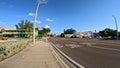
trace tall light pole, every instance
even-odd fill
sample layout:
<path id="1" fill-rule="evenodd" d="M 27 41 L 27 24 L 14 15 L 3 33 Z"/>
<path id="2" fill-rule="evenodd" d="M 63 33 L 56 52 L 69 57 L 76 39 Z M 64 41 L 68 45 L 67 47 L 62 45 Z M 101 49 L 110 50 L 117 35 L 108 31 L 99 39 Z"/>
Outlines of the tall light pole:
<path id="1" fill-rule="evenodd" d="M 33 32 L 33 44 L 35 44 L 35 34 L 36 22 L 37 17 L 38 13 L 39 6 L 47 3 L 46 2 L 45 0 L 39 0 L 37 5 L 36 12 L 34 17 L 34 21 Z"/>
<path id="2" fill-rule="evenodd" d="M 114 21 L 115 19 L 116 31 L 116 40 L 120 39 L 119 38 L 118 30 L 118 26 L 117 21 L 115 16 L 113 14 Z"/>

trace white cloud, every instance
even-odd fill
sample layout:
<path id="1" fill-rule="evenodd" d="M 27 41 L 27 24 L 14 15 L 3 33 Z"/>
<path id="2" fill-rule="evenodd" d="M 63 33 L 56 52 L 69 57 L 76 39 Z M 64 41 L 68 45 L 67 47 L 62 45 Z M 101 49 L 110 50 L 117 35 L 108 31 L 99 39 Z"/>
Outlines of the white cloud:
<path id="1" fill-rule="evenodd" d="M 37 24 L 41 24 L 42 22 L 37 20 L 36 22 Z"/>
<path id="2" fill-rule="evenodd" d="M 52 22 L 55 21 L 49 18 L 47 18 L 46 21 L 48 22 Z"/>
<path id="3" fill-rule="evenodd" d="M 49 28 L 51 27 L 47 25 L 46 24 L 44 28 Z"/>
<path id="4" fill-rule="evenodd" d="M 36 15 L 34 13 L 30 13 L 27 15 L 34 17 Z"/>
<path id="5" fill-rule="evenodd" d="M 37 24 L 41 24 L 42 22 L 37 20 L 36 23 Z M 34 21 L 30 21 L 33 22 L 34 24 Z"/>

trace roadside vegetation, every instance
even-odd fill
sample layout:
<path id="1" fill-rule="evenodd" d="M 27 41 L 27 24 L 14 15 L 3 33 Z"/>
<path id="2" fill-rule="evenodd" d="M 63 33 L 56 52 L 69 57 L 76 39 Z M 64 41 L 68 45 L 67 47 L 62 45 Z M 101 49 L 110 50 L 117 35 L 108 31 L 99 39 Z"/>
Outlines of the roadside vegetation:
<path id="1" fill-rule="evenodd" d="M 96 32 L 96 29 L 95 32 L 90 31 L 92 32 L 92 35 L 94 35 L 94 38 L 109 39 L 116 39 L 117 37 L 117 30 L 115 30 L 110 28 L 106 28 L 100 31 Z M 76 30 L 71 28 L 71 29 L 64 30 L 64 32 L 60 34 L 60 37 L 65 37 L 65 34 L 73 34 L 78 31 L 76 31 Z M 120 40 L 120 32 L 118 32 L 118 37 Z M 84 37 L 83 36 L 83 38 L 84 38 Z"/>
<path id="2" fill-rule="evenodd" d="M 25 30 L 27 32 L 27 36 L 28 38 L 32 37 L 33 27 L 33 23 L 27 20 L 21 20 L 20 23 L 19 22 L 16 26 L 15 24 L 16 28 L 16 29 L 21 30 Z M 42 28 L 42 30 L 38 30 L 38 31 L 39 36 L 37 37 L 47 37 L 49 32 L 51 31 L 50 28 Z"/>
<path id="3" fill-rule="evenodd" d="M 32 42 L 32 39 L 22 39 L 22 40 L 10 42 L 1 42 L 0 45 L 0 61 L 4 60 L 4 59 L 13 55 L 17 53 L 23 49 Z"/>
<path id="4" fill-rule="evenodd" d="M 49 32 L 51 31 L 50 28 L 41 28 L 43 29 L 38 31 L 39 37 L 47 37 Z"/>
<path id="5" fill-rule="evenodd" d="M 98 32 L 98 36 L 99 35 L 104 38 L 108 38 L 115 39 L 116 37 L 117 30 L 112 29 L 108 28 L 105 28 L 105 29 Z M 120 32 L 118 32 L 119 38 L 120 36 Z"/>
<path id="6" fill-rule="evenodd" d="M 28 38 L 32 36 L 33 24 L 33 23 L 27 20 L 21 20 L 21 22 L 14 26 L 16 26 L 16 29 L 21 30 L 25 30 L 27 32 L 27 36 Z"/>
<path id="7" fill-rule="evenodd" d="M 72 33 L 76 32 L 76 30 L 72 28 L 70 29 L 65 30 L 64 28 L 64 33 L 62 33 L 61 32 L 60 37 L 65 37 L 65 34 L 74 34 Z"/>

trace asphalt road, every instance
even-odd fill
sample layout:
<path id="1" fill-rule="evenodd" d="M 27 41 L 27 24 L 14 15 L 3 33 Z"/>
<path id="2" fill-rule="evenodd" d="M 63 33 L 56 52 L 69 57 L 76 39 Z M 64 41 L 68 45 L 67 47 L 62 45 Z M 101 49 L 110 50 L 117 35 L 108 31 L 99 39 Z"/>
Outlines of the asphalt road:
<path id="1" fill-rule="evenodd" d="M 76 39 L 66 38 L 68 39 L 62 38 L 50 38 L 49 41 L 53 43 L 62 51 L 71 58 L 86 68 L 120 68 L 120 41 L 106 40 L 98 40 L 82 39 Z"/>

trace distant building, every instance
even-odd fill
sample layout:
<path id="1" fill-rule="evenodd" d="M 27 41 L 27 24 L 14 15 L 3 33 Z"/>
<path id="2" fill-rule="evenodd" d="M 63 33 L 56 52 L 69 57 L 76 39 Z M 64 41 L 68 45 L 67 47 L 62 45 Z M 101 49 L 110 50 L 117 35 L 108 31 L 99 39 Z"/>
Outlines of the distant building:
<path id="1" fill-rule="evenodd" d="M 38 28 L 38 30 L 43 30 L 43 28 Z"/>
<path id="2" fill-rule="evenodd" d="M 18 29 L 20 30 L 16 29 L 6 28 L 0 28 L 0 35 L 6 36 L 9 37 L 20 38 L 24 38 L 28 36 L 28 34 L 25 29 Z M 40 28 L 36 28 L 35 32 L 36 38 L 38 35 L 38 30 L 43 30 Z M 5 29 L 4 33 L 3 31 L 2 33 L 1 29 Z M 33 33 L 34 32 L 31 32 L 31 36 Z"/>
<path id="3" fill-rule="evenodd" d="M 80 32 L 75 32 L 73 35 L 73 37 L 82 38 L 83 36 L 84 35 Z"/>
<path id="4" fill-rule="evenodd" d="M 86 32 L 76 32 L 72 34 L 65 34 L 65 37 L 69 37 L 70 39 L 70 37 L 79 38 L 94 38 L 94 33 L 93 33 L 90 31 Z"/>
<path id="5" fill-rule="evenodd" d="M 65 34 L 65 37 L 69 37 L 69 38 L 74 36 L 72 35 L 74 34 Z"/>
<path id="6" fill-rule="evenodd" d="M 92 38 L 92 34 L 93 35 L 91 31 L 87 31 L 89 32 L 75 32 L 73 35 L 73 37 L 84 38 Z"/>
<path id="7" fill-rule="evenodd" d="M 0 33 L 1 31 L 1 29 L 10 30 L 16 30 L 16 28 L 6 27 L 2 28 L 0 28 Z"/>

